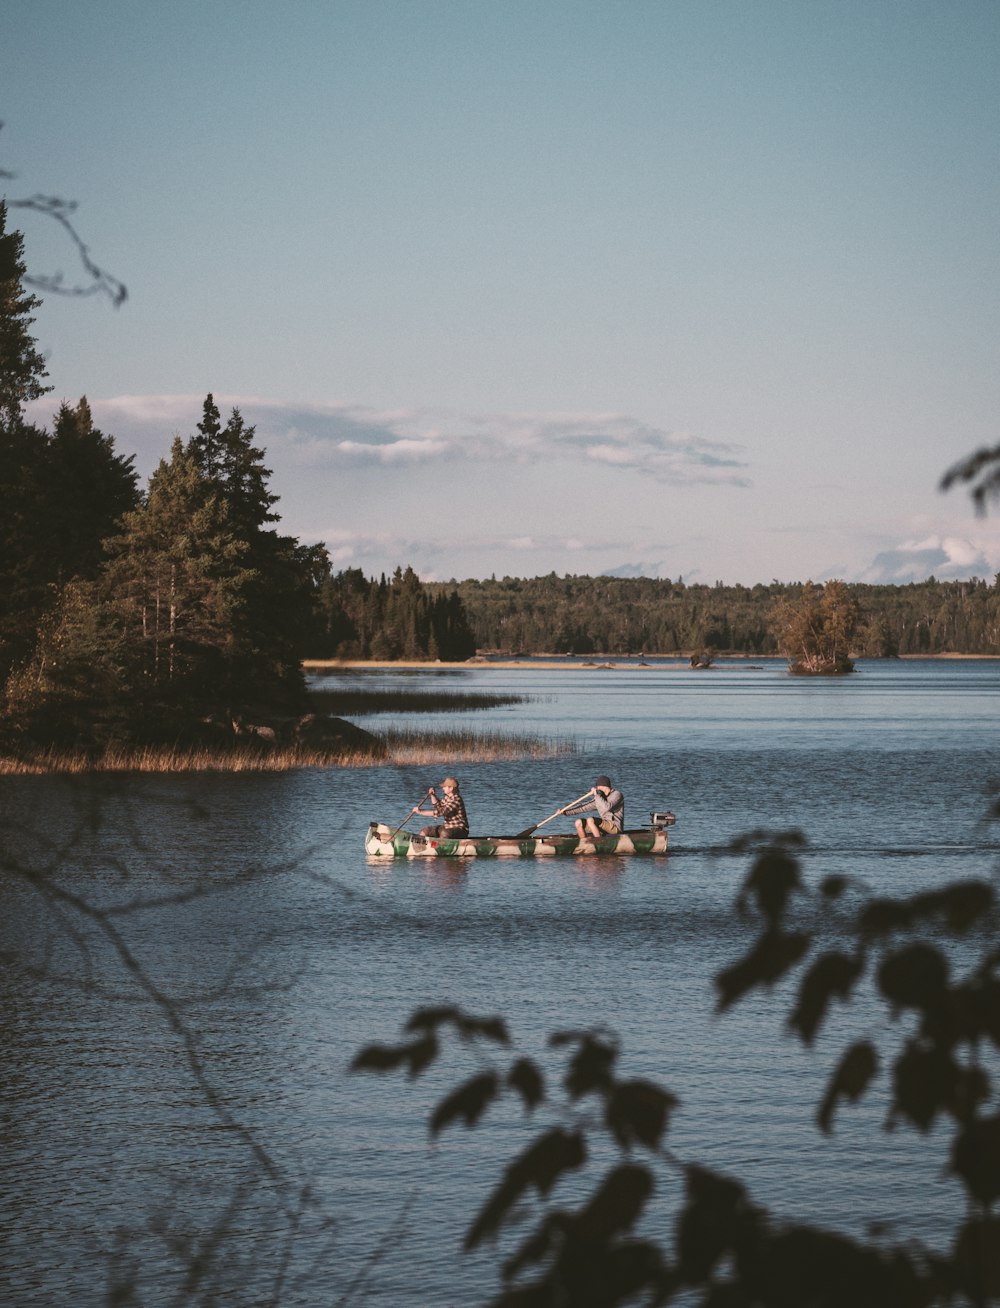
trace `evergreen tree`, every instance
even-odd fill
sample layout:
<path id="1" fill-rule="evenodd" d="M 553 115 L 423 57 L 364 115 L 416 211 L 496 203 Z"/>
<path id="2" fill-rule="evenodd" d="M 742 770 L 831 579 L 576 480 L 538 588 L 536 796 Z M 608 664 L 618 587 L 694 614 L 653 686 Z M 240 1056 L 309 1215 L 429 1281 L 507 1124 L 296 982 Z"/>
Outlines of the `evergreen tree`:
<path id="1" fill-rule="evenodd" d="M 435 597 L 431 602 L 431 628 L 427 651 L 428 658 L 440 657 L 443 661 L 461 661 L 469 658 L 476 653 L 476 645 L 463 604 L 456 591 L 452 590 L 449 594 Z"/>
<path id="2" fill-rule="evenodd" d="M 279 498 L 268 489 L 271 470 L 264 466 L 264 450 L 255 445 L 255 426 L 248 425 L 235 407 L 224 427 L 212 393 L 204 401 L 202 418 L 187 447 L 196 468 L 226 506 L 230 529 L 245 546 L 244 565 L 249 572 L 244 601 L 234 632 L 233 657 L 230 669 L 232 692 L 242 699 L 262 702 L 279 698 L 299 699 L 305 690 L 300 666 L 305 646 L 319 638 L 319 588 L 329 566 L 323 546 L 302 547 L 295 538 L 280 535 L 268 526 L 279 519 L 272 509 Z"/>
<path id="3" fill-rule="evenodd" d="M 101 573 L 106 602 L 113 603 L 128 645 L 128 678 L 134 700 L 148 709 L 208 710 L 227 706 L 239 692 L 234 671 L 246 652 L 240 649 L 238 633 L 244 614 L 252 571 L 246 566 L 247 544 L 234 532 L 226 504 L 201 473 L 192 454 L 175 437 L 169 461 L 162 461 L 151 479 L 146 504 L 124 516 L 122 533 L 113 543 L 114 556 Z"/>
<path id="4" fill-rule="evenodd" d="M 198 434 L 189 441 L 189 449 L 201 473 L 227 501 L 233 526 L 249 540 L 267 524 L 279 520 L 271 508 L 279 498 L 267 489 L 271 471 L 263 466 L 264 451 L 254 445 L 255 426 L 247 426 L 238 409 L 234 408 L 226 425 L 222 428 L 220 413 L 210 392 L 204 401 L 202 421 L 196 426 Z"/>
<path id="5" fill-rule="evenodd" d="M 0 683 L 4 682 L 12 667 L 29 654 L 34 643 L 38 620 L 51 597 L 47 567 L 45 468 L 47 460 L 47 435 L 43 430 L 24 424 L 18 419 L 9 423 L 0 422 L 0 501 L 4 505 L 0 517 Z"/>
<path id="6" fill-rule="evenodd" d="M 317 602 L 320 616 L 317 631 L 319 653 L 327 657 L 394 660 L 399 658 L 465 660 L 475 653 L 476 645 L 463 602 L 455 589 L 448 592 L 433 590 L 421 582 L 411 566 L 396 568 L 391 579 L 366 579 L 360 569 L 350 569 L 333 576 L 327 575 L 317 587 Z"/>
<path id="7" fill-rule="evenodd" d="M 37 741 L 78 748 L 129 738 L 134 729 L 135 713 L 133 690 L 129 682 L 127 641 L 112 605 L 103 601 L 96 582 L 75 580 L 62 587 L 54 603 L 42 614 L 30 659 L 12 673 L 6 685 L 7 722 Z"/>
<path id="8" fill-rule="evenodd" d="M 44 537 L 43 507 L 44 481 L 42 474 L 45 434 L 23 422 L 23 405 L 50 389 L 42 383 L 48 372 L 29 330 L 33 320 L 31 314 L 41 301 L 24 290 L 23 236 L 18 231 L 6 232 L 7 206 L 0 199 L 0 501 L 4 506 L 0 518 L 0 678 L 5 679 L 12 665 L 31 650 L 38 613 L 46 598 L 46 577 L 38 553 Z"/>
<path id="9" fill-rule="evenodd" d="M 211 392 L 204 400 L 202 420 L 197 425 L 197 435 L 190 437 L 189 450 L 202 474 L 209 479 L 217 483 L 221 482 L 222 467 L 221 415 Z"/>
<path id="10" fill-rule="evenodd" d="M 44 361 L 29 330 L 32 321 L 31 312 L 42 303 L 37 296 L 25 293 L 23 285 L 26 269 L 23 259 L 23 236 L 19 231 L 6 232 L 6 204 L 0 199 L 0 427 L 8 428 L 22 420 L 24 404 L 52 389 L 42 383 L 47 374 Z"/>
<path id="11" fill-rule="evenodd" d="M 113 440 L 96 429 L 85 397 L 74 409 L 62 404 L 52 434 L 18 420 L 0 426 L 0 497 L 5 507 L 0 519 L 0 680 L 17 662 L 29 655 L 43 614 L 54 601 L 59 586 L 76 577 L 94 579 L 105 556 L 104 540 L 115 532 L 122 513 L 136 507 L 139 497 L 132 458 L 116 455 Z"/>
<path id="12" fill-rule="evenodd" d="M 63 403 L 56 416 L 54 430 L 46 452 L 47 539 L 52 553 L 51 574 L 61 580 L 72 576 L 94 578 L 105 555 L 103 541 L 115 533 L 123 513 L 135 509 L 139 503 L 138 482 L 133 456 L 116 455 L 113 440 L 94 427 L 88 401 L 83 396 L 74 409 Z"/>

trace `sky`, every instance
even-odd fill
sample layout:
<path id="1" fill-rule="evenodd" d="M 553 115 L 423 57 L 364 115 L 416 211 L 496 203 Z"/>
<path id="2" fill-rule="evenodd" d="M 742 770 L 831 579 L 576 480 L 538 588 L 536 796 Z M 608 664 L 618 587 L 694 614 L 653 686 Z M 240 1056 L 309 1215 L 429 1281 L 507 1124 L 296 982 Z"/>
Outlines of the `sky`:
<path id="1" fill-rule="evenodd" d="M 612 573 L 714 583 L 988 577 L 1000 571 L 1000 516 L 977 518 L 963 489 L 939 492 L 941 474 L 969 452 L 1000 441 L 1000 5 L 994 0 L 294 0 L 173 0 L 168 6 L 104 0 L 7 0 L 0 63 L 0 167 L 8 200 L 44 193 L 78 201 L 74 220 L 94 259 L 128 285 L 127 303 L 47 295 L 33 325 L 54 390 L 30 409 L 37 422 L 86 393 L 98 423 L 147 477 L 177 435 L 192 434 L 207 393 L 257 426 L 286 533 L 328 545 L 334 565 L 375 575 L 409 563 L 424 579 Z M 13 209 L 31 272 L 77 277 L 73 248 L 54 222 Z"/>

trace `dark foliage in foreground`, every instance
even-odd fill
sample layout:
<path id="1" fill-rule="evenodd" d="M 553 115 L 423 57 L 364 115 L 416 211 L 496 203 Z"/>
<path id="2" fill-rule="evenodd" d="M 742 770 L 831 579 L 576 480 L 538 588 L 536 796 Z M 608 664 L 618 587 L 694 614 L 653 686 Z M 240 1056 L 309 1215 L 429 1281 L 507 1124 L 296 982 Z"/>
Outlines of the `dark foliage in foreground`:
<path id="1" fill-rule="evenodd" d="M 355 1071 L 420 1075 L 440 1057 L 451 1037 L 480 1055 L 480 1070 L 440 1101 L 430 1117 L 431 1136 L 457 1126 L 476 1128 L 494 1103 L 510 1098 L 539 1126 L 529 1144 L 510 1159 L 466 1231 L 465 1248 L 514 1242 L 501 1264 L 502 1289 L 493 1303 L 504 1308 L 602 1308 L 629 1303 L 666 1304 L 693 1293 L 703 1308 L 830 1308 L 848 1303 L 879 1308 L 1000 1301 L 1000 1107 L 995 1076 L 1000 1037 L 1000 960 L 996 887 L 988 880 L 962 881 L 900 900 L 874 897 L 846 877 L 829 877 L 815 890 L 803 884 L 797 851 L 801 836 L 755 833 L 738 843 L 753 855 L 736 910 L 756 923 L 757 933 L 745 954 L 718 973 L 715 980 L 719 1012 L 784 979 L 796 977 L 796 995 L 785 1024 L 795 1038 L 810 1046 L 835 1003 L 847 1004 L 866 986 L 902 1029 L 899 1047 L 880 1050 L 866 1032 L 841 1051 L 817 1110 L 817 1125 L 825 1136 L 833 1132 L 838 1114 L 865 1095 L 880 1074 L 889 1082 L 890 1108 L 884 1128 L 921 1132 L 965 1190 L 967 1210 L 956 1214 L 945 1254 L 932 1252 L 901 1233 L 897 1241 L 867 1240 L 772 1216 L 754 1202 L 743 1182 L 681 1159 L 665 1144 L 677 1099 L 666 1087 L 620 1074 L 618 1041 L 604 1029 L 558 1032 L 549 1039 L 563 1071 L 553 1082 L 539 1063 L 515 1051 L 502 1018 L 475 1018 L 451 1006 L 414 1012 L 398 1045 L 369 1045 L 354 1060 Z M 671 1232 L 653 1229 L 645 1210 L 657 1187 L 679 1194 Z M 844 919 L 843 942 L 833 949 L 820 943 L 822 924 L 835 903 Z M 895 1218 L 893 1195 L 887 1186 L 884 1217 Z M 594 1178 L 609 1151 L 614 1161 Z"/>

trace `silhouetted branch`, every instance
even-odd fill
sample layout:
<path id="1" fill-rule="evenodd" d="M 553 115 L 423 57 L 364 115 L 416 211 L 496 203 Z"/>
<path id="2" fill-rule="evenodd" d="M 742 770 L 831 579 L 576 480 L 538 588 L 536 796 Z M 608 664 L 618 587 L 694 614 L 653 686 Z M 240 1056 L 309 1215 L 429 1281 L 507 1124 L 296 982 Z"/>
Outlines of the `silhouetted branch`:
<path id="1" fill-rule="evenodd" d="M 970 483 L 980 478 L 979 483 L 971 488 L 970 493 L 978 515 L 986 516 L 989 501 L 1000 499 L 1000 444 L 991 449 L 984 447 L 952 466 L 943 476 L 940 485 L 941 491 L 947 491 L 957 482 Z"/>
<path id="2" fill-rule="evenodd" d="M 125 284 L 97 264 L 92 258 L 88 247 L 77 231 L 71 219 L 78 206 L 76 201 L 65 200 L 59 197 L 37 193 L 26 198 L 5 200 L 9 209 L 18 208 L 37 213 L 55 222 L 61 227 L 75 247 L 79 259 L 90 280 L 82 284 L 67 284 L 61 271 L 48 276 L 26 274 L 23 279 L 26 284 L 40 290 L 66 296 L 83 297 L 99 294 L 106 294 L 115 308 L 120 307 L 129 296 Z M 0 180 L 13 180 L 17 174 L 0 168 Z"/>

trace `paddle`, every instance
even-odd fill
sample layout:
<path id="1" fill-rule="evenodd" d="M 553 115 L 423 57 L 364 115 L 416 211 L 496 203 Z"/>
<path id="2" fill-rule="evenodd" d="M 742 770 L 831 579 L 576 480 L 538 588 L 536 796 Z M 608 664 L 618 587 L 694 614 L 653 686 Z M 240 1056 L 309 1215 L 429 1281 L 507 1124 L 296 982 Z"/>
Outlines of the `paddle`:
<path id="1" fill-rule="evenodd" d="M 569 803 L 538 823 L 519 832 L 515 835 L 514 839 L 525 839 L 541 826 L 566 812 L 566 810 L 571 808 L 585 799 L 593 793 L 591 788 L 577 799 Z"/>
<path id="2" fill-rule="evenodd" d="M 430 788 L 416 805 L 413 807 L 395 830 L 393 830 L 387 838 L 388 841 L 392 841 L 396 835 L 419 810 L 421 805 L 430 793 Z"/>

